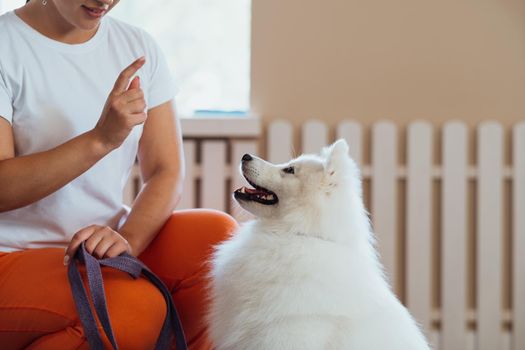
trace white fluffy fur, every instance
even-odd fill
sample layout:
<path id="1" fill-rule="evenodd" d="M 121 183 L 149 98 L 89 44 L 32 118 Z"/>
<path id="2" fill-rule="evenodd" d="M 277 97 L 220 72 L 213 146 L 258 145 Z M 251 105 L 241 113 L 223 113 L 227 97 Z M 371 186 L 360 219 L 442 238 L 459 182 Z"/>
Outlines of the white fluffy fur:
<path id="1" fill-rule="evenodd" d="M 279 199 L 278 204 L 267 206 L 254 202 L 239 200 L 240 205 L 257 216 L 257 220 L 247 223 L 228 241 L 218 247 L 213 259 L 211 294 L 212 303 L 209 315 L 210 335 L 218 350 L 303 350 L 340 349 L 363 350 L 425 350 L 430 348 L 412 317 L 393 294 L 384 275 L 373 244 L 373 235 L 362 199 L 361 182 L 358 168 L 348 156 L 348 145 L 341 140 L 322 150 L 321 155 L 304 155 L 285 164 L 274 165 L 256 157 L 242 164 L 243 174 L 251 181 L 276 193 Z M 293 165 L 296 174 L 286 174 L 282 169 Z"/>

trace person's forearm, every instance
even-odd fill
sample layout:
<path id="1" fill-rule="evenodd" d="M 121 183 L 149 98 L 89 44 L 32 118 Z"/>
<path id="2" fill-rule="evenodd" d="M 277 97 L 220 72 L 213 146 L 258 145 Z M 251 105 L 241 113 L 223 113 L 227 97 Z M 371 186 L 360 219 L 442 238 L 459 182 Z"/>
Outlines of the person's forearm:
<path id="1" fill-rule="evenodd" d="M 50 150 L 25 156 L 21 156 L 0 161 L 0 212 L 16 209 L 33 203 L 49 195 L 58 190 L 86 171 L 107 154 L 111 151 L 100 139 L 95 131 L 89 131 L 74 138 Z"/>
<path id="2" fill-rule="evenodd" d="M 132 249 L 132 254 L 137 257 L 150 243 L 172 213 L 180 199 L 182 188 L 182 175 L 175 171 L 164 171 L 156 174 L 147 181 L 141 192 L 134 202 L 130 215 L 126 221 L 119 230 L 119 233 L 127 239 Z"/>

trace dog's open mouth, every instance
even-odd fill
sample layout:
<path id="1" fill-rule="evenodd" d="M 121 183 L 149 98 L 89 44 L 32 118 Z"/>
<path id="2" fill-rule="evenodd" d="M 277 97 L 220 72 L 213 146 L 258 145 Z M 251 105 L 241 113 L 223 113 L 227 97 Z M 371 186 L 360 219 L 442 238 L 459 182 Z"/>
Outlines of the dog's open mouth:
<path id="1" fill-rule="evenodd" d="M 273 192 L 262 187 L 256 184 L 245 176 L 246 179 L 250 185 L 254 187 L 253 189 L 245 187 L 242 187 L 234 192 L 235 198 L 243 200 L 254 201 L 264 205 L 272 205 L 277 203 L 278 199 L 277 195 Z"/>

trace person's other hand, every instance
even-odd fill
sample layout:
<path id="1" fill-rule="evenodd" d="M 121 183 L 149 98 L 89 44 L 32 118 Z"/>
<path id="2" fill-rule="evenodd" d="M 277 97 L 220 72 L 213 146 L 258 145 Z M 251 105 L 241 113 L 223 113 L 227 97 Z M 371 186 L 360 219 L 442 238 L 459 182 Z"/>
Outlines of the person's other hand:
<path id="1" fill-rule="evenodd" d="M 147 117 L 144 93 L 140 86 L 140 78 L 137 76 L 130 82 L 131 77 L 145 64 L 145 58 L 141 57 L 135 61 L 120 73 L 110 94 L 109 95 L 100 118 L 94 129 L 106 147 L 113 149 L 117 148 L 122 144 L 129 134 L 134 126 L 144 123 Z"/>
<path id="2" fill-rule="evenodd" d="M 131 254 L 132 250 L 127 240 L 117 232 L 107 226 L 91 225 L 75 233 L 65 251 L 64 264 L 66 266 L 79 248 L 81 243 L 85 241 L 85 245 L 87 252 L 97 258 L 109 258 L 117 256 L 124 252 Z"/>

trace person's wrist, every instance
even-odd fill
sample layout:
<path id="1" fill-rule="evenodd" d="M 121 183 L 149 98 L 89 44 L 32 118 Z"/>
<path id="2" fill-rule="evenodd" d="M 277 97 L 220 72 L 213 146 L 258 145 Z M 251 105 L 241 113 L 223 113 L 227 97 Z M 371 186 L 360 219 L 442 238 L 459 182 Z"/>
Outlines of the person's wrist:
<path id="1" fill-rule="evenodd" d="M 124 239 L 125 240 L 128 247 L 128 253 L 133 256 L 138 256 L 138 252 L 142 251 L 139 247 L 139 245 L 140 245 L 138 241 L 133 238 L 135 237 L 126 234 L 126 233 L 121 230 L 119 233 Z"/>
<path id="2" fill-rule="evenodd" d="M 92 142 L 93 150 L 94 148 L 96 154 L 98 155 L 102 155 L 103 156 L 109 153 L 117 147 L 108 142 L 108 140 L 102 136 L 102 135 L 97 128 L 95 128 L 89 132 L 88 133 L 90 136 Z"/>

